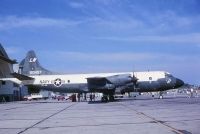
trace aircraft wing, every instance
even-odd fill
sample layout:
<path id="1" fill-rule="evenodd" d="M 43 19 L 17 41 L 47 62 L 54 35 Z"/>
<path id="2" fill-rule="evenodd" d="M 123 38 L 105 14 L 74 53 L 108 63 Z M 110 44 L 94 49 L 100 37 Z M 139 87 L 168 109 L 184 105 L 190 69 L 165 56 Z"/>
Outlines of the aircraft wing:
<path id="1" fill-rule="evenodd" d="M 87 78 L 88 88 L 91 89 L 95 90 L 96 89 L 103 89 L 107 88 L 108 84 L 110 86 L 113 84 L 105 77 L 89 77 L 91 78 Z"/>
<path id="2" fill-rule="evenodd" d="M 99 82 L 102 83 L 107 83 L 105 82 L 112 83 L 107 79 L 105 78 L 107 77 L 89 77 L 91 78 L 87 78 L 88 82 L 90 83 L 94 83 L 98 84 Z"/>
<path id="3" fill-rule="evenodd" d="M 11 73 L 11 75 L 19 80 L 23 81 L 24 80 L 35 80 L 33 79 L 35 78 L 31 77 L 17 73 Z"/>
<path id="4" fill-rule="evenodd" d="M 135 78 L 130 75 L 132 74 L 121 74 L 117 75 L 114 75 L 106 77 L 95 77 L 87 78 L 88 88 L 88 89 L 92 91 L 103 92 L 110 90 L 114 90 L 118 87 L 126 87 L 130 85 L 133 85 L 133 83 L 135 80 Z"/>

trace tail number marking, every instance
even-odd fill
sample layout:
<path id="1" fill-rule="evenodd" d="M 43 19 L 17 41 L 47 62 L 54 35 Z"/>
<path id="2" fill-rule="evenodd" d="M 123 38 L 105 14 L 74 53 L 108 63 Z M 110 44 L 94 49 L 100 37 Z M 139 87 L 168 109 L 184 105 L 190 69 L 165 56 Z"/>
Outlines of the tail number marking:
<path id="1" fill-rule="evenodd" d="M 29 61 L 31 63 L 33 63 L 37 61 L 37 58 L 30 58 Z"/>

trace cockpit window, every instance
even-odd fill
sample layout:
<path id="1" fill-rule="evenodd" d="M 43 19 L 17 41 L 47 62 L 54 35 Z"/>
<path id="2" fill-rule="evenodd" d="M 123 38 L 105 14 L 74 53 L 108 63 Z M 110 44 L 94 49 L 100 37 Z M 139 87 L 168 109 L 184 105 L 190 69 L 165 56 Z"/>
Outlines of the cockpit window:
<path id="1" fill-rule="evenodd" d="M 170 73 L 166 72 L 165 71 L 165 76 L 168 77 L 173 77 Z"/>

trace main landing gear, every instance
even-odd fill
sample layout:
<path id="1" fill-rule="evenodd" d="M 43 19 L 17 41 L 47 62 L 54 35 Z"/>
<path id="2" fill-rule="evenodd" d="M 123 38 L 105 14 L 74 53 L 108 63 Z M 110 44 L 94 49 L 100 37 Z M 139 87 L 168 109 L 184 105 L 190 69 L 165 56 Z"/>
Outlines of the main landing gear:
<path id="1" fill-rule="evenodd" d="M 103 94 L 102 98 L 101 99 L 102 102 L 110 102 L 114 101 L 114 94 Z"/>

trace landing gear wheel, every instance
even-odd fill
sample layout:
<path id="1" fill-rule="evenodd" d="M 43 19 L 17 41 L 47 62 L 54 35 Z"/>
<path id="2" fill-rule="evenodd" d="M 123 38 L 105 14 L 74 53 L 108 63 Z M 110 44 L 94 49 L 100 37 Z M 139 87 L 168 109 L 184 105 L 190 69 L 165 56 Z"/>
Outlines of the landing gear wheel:
<path id="1" fill-rule="evenodd" d="M 105 94 L 101 99 L 102 102 L 108 102 L 108 98 Z"/>
<path id="2" fill-rule="evenodd" d="M 163 99 L 163 95 L 161 95 L 160 94 L 159 99 Z"/>
<path id="3" fill-rule="evenodd" d="M 109 95 L 109 100 L 110 102 L 114 101 L 114 96 L 113 95 Z"/>

